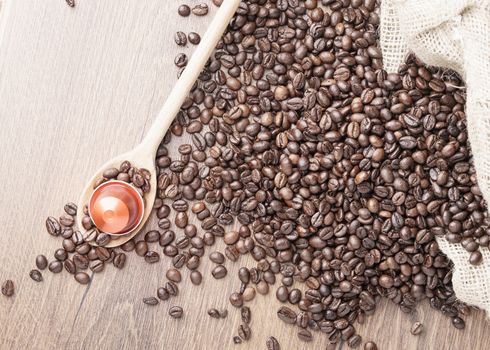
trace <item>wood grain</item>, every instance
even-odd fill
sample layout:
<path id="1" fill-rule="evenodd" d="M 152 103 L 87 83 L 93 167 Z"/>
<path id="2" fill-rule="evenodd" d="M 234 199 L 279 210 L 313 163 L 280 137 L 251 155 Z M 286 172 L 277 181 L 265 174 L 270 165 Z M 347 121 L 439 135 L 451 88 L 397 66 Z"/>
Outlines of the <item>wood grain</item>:
<path id="1" fill-rule="evenodd" d="M 215 9 L 206 17 L 179 18 L 177 11 L 180 0 L 120 0 L 78 1 L 75 9 L 70 8 L 61 0 L 9 0 L 10 12 L 3 20 L 3 39 L 0 46 L 0 206 L 0 280 L 14 279 L 17 291 L 13 298 L 0 297 L 0 349 L 249 349 L 265 349 L 266 336 L 275 335 L 284 349 L 325 349 L 327 339 L 319 333 L 312 344 L 301 343 L 296 336 L 297 329 L 283 324 L 274 315 L 279 305 L 273 296 L 277 283 L 268 297 L 258 296 L 252 303 L 252 341 L 236 346 L 231 343 L 239 323 L 239 314 L 227 302 L 228 294 L 238 288 L 237 269 L 242 264 L 253 266 L 252 260 L 243 258 L 236 264 L 226 263 L 231 278 L 214 282 L 210 274 L 212 264 L 205 258 L 200 269 L 205 278 L 201 287 L 191 286 L 185 269 L 179 297 L 155 307 L 142 305 L 141 297 L 155 294 L 156 288 L 164 283 L 164 271 L 170 264 L 168 257 L 152 266 L 130 253 L 126 268 L 119 272 L 111 267 L 93 277 L 92 284 L 80 286 L 66 273 L 56 275 L 46 272 L 42 283 L 36 284 L 28 276 L 36 255 L 42 252 L 50 257 L 61 242 L 45 233 L 44 222 L 47 215 L 61 215 L 64 202 L 77 199 L 86 180 L 105 160 L 130 149 L 140 141 L 176 80 L 173 58 L 180 49 L 172 42 L 175 30 L 203 32 Z M 419 307 L 417 315 L 405 315 L 387 301 L 382 301 L 377 313 L 359 328 L 362 339 L 376 341 L 381 349 L 490 349 L 490 327 L 481 312 L 474 312 L 467 320 L 466 332 L 458 331 L 451 326 L 449 320 L 432 311 L 425 302 Z M 230 312 L 227 321 L 208 318 L 206 310 L 210 307 L 227 308 Z M 180 320 L 170 319 L 167 314 L 169 307 L 176 304 L 184 306 L 185 316 Z M 425 323 L 425 332 L 417 337 L 410 335 L 409 328 L 415 319 Z M 176 147 L 181 140 L 173 140 L 172 145 Z M 192 53 L 191 46 L 183 52 Z"/>

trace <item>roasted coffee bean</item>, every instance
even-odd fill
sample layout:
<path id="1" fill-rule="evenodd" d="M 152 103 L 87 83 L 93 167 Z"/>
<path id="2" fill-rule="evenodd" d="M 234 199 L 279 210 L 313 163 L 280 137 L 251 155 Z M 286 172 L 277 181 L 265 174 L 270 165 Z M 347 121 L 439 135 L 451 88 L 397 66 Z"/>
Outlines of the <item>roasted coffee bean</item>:
<path id="1" fill-rule="evenodd" d="M 128 242 L 124 243 L 121 247 L 122 250 L 126 252 L 129 252 L 134 250 L 135 248 L 135 244 L 134 240 L 129 240 Z"/>
<path id="2" fill-rule="evenodd" d="M 111 255 L 110 251 L 106 248 L 102 247 L 96 247 L 95 249 L 96 257 L 102 261 L 106 261 L 110 259 Z"/>
<path id="3" fill-rule="evenodd" d="M 90 278 L 89 275 L 84 272 L 77 272 L 74 277 L 77 282 L 83 285 L 85 285 L 89 283 L 90 282 Z"/>
<path id="4" fill-rule="evenodd" d="M 144 237 L 145 241 L 149 243 L 158 242 L 160 238 L 160 236 L 159 232 L 155 230 L 151 230 L 146 233 Z"/>
<path id="5" fill-rule="evenodd" d="M 165 287 L 159 287 L 157 291 L 157 295 L 160 300 L 164 301 L 170 298 L 170 295 L 168 291 Z"/>
<path id="6" fill-rule="evenodd" d="M 209 259 L 213 262 L 217 264 L 223 264 L 225 260 L 224 255 L 219 252 L 213 252 L 209 255 Z"/>
<path id="7" fill-rule="evenodd" d="M 94 228 L 90 229 L 88 229 L 83 235 L 83 241 L 88 242 L 96 241 L 95 240 L 98 235 L 98 230 Z"/>
<path id="8" fill-rule="evenodd" d="M 176 269 L 172 268 L 168 270 L 167 269 L 166 275 L 167 279 L 173 282 L 179 283 L 181 280 L 181 275 L 179 271 Z"/>
<path id="9" fill-rule="evenodd" d="M 139 241 L 135 243 L 135 248 L 136 254 L 140 256 L 144 256 L 147 254 L 148 250 L 148 246 L 147 242 L 143 241 Z"/>
<path id="10" fill-rule="evenodd" d="M 410 332 L 414 335 L 418 335 L 422 333 L 423 329 L 424 328 L 422 323 L 420 322 L 416 322 L 412 324 Z"/>
<path id="11" fill-rule="evenodd" d="M 121 269 L 125 266 L 126 260 L 126 254 L 124 253 L 116 253 L 116 254 L 113 260 L 113 264 L 115 268 Z"/>
<path id="12" fill-rule="evenodd" d="M 217 309 L 213 308 L 212 308 L 207 311 L 207 312 L 210 317 L 215 318 L 221 318 L 220 312 Z"/>
<path id="13" fill-rule="evenodd" d="M 199 271 L 195 270 L 192 270 L 190 274 L 190 279 L 192 283 L 192 284 L 196 285 L 200 285 L 202 281 L 202 275 Z"/>
<path id="14" fill-rule="evenodd" d="M 66 259 L 63 264 L 65 268 L 66 271 L 71 274 L 75 274 L 77 270 L 77 266 L 75 264 L 72 259 Z"/>
<path id="15" fill-rule="evenodd" d="M 71 202 L 70 202 L 66 204 L 65 203 L 64 210 L 68 215 L 75 216 L 77 215 L 77 205 Z"/>
<path id="16" fill-rule="evenodd" d="M 173 318 L 178 318 L 176 319 L 182 318 L 183 314 L 183 310 L 182 307 L 178 306 L 174 306 L 169 309 L 169 315 Z"/>
<path id="17" fill-rule="evenodd" d="M 177 67 L 181 68 L 185 66 L 187 66 L 186 65 L 188 61 L 187 55 L 184 54 L 184 53 L 180 53 L 175 57 L 174 62 Z"/>
<path id="18" fill-rule="evenodd" d="M 207 15 L 208 11 L 208 5 L 204 3 L 200 3 L 192 7 L 192 13 L 197 16 L 203 16 Z"/>
<path id="19" fill-rule="evenodd" d="M 465 327 L 465 323 L 463 319 L 459 317 L 456 317 L 452 318 L 452 324 L 455 328 L 460 329 L 464 329 Z"/>
<path id="20" fill-rule="evenodd" d="M 280 345 L 276 338 L 272 336 L 271 336 L 266 340 L 266 344 L 267 350 L 280 350 Z"/>
<path id="21" fill-rule="evenodd" d="M 61 233 L 61 227 L 58 221 L 53 217 L 48 217 L 46 221 L 46 228 L 49 234 L 55 236 L 59 236 Z"/>
<path id="22" fill-rule="evenodd" d="M 236 307 L 241 307 L 243 304 L 243 299 L 241 294 L 236 292 L 231 294 L 229 300 L 232 305 Z"/>
<path id="23" fill-rule="evenodd" d="M 376 344 L 377 343 L 375 343 L 371 341 L 364 343 L 364 350 L 378 350 L 378 348 Z"/>
<path id="24" fill-rule="evenodd" d="M 177 296 L 179 291 L 177 286 L 174 282 L 170 281 L 165 284 L 165 289 L 168 291 L 169 295 L 173 296 Z"/>
<path id="25" fill-rule="evenodd" d="M 348 346 L 352 348 L 356 348 L 360 346 L 362 342 L 362 337 L 356 334 L 349 338 L 347 342 Z"/>
<path id="26" fill-rule="evenodd" d="M 62 261 L 66 260 L 68 255 L 66 251 L 62 248 L 55 250 L 54 256 L 57 260 Z"/>
<path id="27" fill-rule="evenodd" d="M 256 294 L 256 292 L 254 288 L 252 287 L 248 287 L 246 288 L 245 288 L 242 294 L 242 297 L 243 301 L 247 302 L 253 300 Z"/>
<path id="28" fill-rule="evenodd" d="M 173 231 L 169 230 L 167 230 L 160 236 L 159 241 L 160 246 L 162 246 L 163 247 L 168 245 L 173 242 L 175 238 L 175 234 Z"/>
<path id="29" fill-rule="evenodd" d="M 251 312 L 249 307 L 243 306 L 240 310 L 241 318 L 242 322 L 247 323 L 245 324 L 250 324 L 251 318 Z"/>
<path id="30" fill-rule="evenodd" d="M 39 270 L 43 270 L 47 267 L 48 263 L 47 258 L 43 255 L 38 255 L 36 258 L 36 266 Z"/>
<path id="31" fill-rule="evenodd" d="M 3 282 L 1 289 L 3 295 L 7 297 L 11 297 L 14 293 L 15 290 L 13 281 L 11 280 L 5 280 L 7 281 Z"/>
<path id="32" fill-rule="evenodd" d="M 313 340 L 313 338 L 312 334 L 309 330 L 305 329 L 300 329 L 297 334 L 299 339 L 305 342 L 309 342 Z"/>
<path id="33" fill-rule="evenodd" d="M 251 330 L 248 324 L 241 324 L 238 328 L 238 334 L 240 337 L 242 339 L 246 341 L 250 339 L 251 335 Z"/>
<path id="34" fill-rule="evenodd" d="M 477 250 L 478 251 L 475 251 L 470 254 L 469 261 L 471 265 L 476 265 L 474 266 L 481 264 L 482 260 L 482 256 L 481 252 Z"/>
<path id="35" fill-rule="evenodd" d="M 98 273 L 104 270 L 105 264 L 104 262 L 98 259 L 96 259 L 91 261 L 90 260 L 89 266 L 90 270 L 94 272 L 94 273 Z"/>
<path id="36" fill-rule="evenodd" d="M 283 306 L 278 310 L 277 314 L 280 320 L 281 320 L 286 323 L 291 324 L 297 323 L 296 322 L 296 318 L 297 316 L 295 312 L 291 309 L 285 306 Z"/>
<path id="37" fill-rule="evenodd" d="M 175 33 L 174 38 L 175 43 L 180 46 L 185 46 L 187 43 L 187 37 L 184 32 L 179 31 Z"/>
<path id="38" fill-rule="evenodd" d="M 178 212 L 175 218 L 175 225 L 179 228 L 183 229 L 188 223 L 188 217 L 186 213 L 184 212 Z"/>
<path id="39" fill-rule="evenodd" d="M 220 279 L 224 278 L 227 274 L 227 270 L 225 266 L 221 265 L 217 265 L 212 271 L 212 274 L 215 279 Z"/>
<path id="40" fill-rule="evenodd" d="M 191 44 L 196 45 L 198 45 L 199 44 L 201 39 L 199 34 L 195 32 L 190 32 L 188 35 L 188 40 Z"/>
<path id="41" fill-rule="evenodd" d="M 160 258 L 160 256 L 157 252 L 153 251 L 149 251 L 145 254 L 144 258 L 147 263 L 151 264 L 159 262 Z"/>
<path id="42" fill-rule="evenodd" d="M 143 299 L 143 303 L 150 306 L 154 306 L 159 304 L 159 302 L 157 298 L 153 297 L 146 297 L 144 298 Z"/>
<path id="43" fill-rule="evenodd" d="M 99 233 L 96 239 L 95 238 L 95 243 L 100 246 L 104 246 L 108 244 L 110 242 L 111 238 L 111 236 L 105 233 Z"/>
<path id="44" fill-rule="evenodd" d="M 179 6 L 178 10 L 178 14 L 183 17 L 186 17 L 190 15 L 191 11 L 190 7 L 187 5 L 183 4 Z"/>
<path id="45" fill-rule="evenodd" d="M 56 260 L 49 263 L 48 268 L 52 273 L 58 273 L 62 271 L 63 267 L 63 263 L 57 260 Z"/>

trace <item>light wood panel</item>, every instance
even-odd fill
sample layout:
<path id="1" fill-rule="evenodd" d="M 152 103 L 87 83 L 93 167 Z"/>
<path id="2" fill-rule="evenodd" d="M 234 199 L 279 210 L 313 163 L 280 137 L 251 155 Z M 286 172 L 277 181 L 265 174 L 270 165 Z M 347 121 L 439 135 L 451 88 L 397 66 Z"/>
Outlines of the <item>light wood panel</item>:
<path id="1" fill-rule="evenodd" d="M 228 294 L 239 287 L 236 271 L 241 264 L 253 265 L 250 259 L 243 258 L 236 264 L 226 263 L 231 277 L 216 282 L 210 275 L 212 264 L 205 258 L 200 269 L 204 276 L 204 283 L 198 287 L 191 286 L 186 270 L 179 297 L 155 307 L 142 305 L 141 297 L 155 294 L 157 286 L 163 285 L 165 268 L 171 265 L 168 257 L 151 267 L 134 254 L 129 254 L 126 269 L 118 271 L 111 267 L 96 275 L 89 286 L 80 286 L 66 273 L 55 275 L 44 273 L 44 282 L 37 284 L 27 276 L 38 253 L 49 255 L 60 245 L 60 240 L 49 236 L 44 229 L 45 216 L 60 215 L 65 201 L 76 200 L 87 178 L 106 160 L 131 148 L 139 142 L 155 116 L 176 79 L 176 69 L 173 64 L 174 55 L 181 50 L 172 40 L 175 30 L 203 32 L 214 11 L 205 18 L 194 17 L 182 18 L 177 15 L 179 0 L 79 0 L 75 9 L 70 8 L 61 0 L 9 0 L 9 14 L 2 20 L 4 33 L 0 49 L 0 252 L 0 280 L 14 279 L 17 293 L 10 299 L 0 296 L 0 349 L 7 349 L 151 349 L 234 349 L 232 338 L 239 324 L 239 313 L 227 303 Z M 386 300 L 360 330 L 362 338 L 375 340 L 381 349 L 490 349 L 490 328 L 482 313 L 476 312 L 467 321 L 467 329 L 464 333 L 451 327 L 449 320 L 431 311 L 427 304 L 419 306 L 418 315 L 405 315 Z M 264 349 L 267 336 L 274 335 L 285 349 L 324 349 L 327 341 L 321 334 L 316 335 L 313 344 L 305 345 L 296 338 L 296 328 L 284 324 L 274 315 L 279 305 L 273 296 L 276 286 L 267 297 L 259 296 L 251 303 L 253 340 L 235 347 L 239 349 Z M 210 307 L 228 308 L 230 312 L 226 320 L 211 319 L 205 312 Z M 422 320 L 427 330 L 419 337 L 410 336 L 409 329 L 413 320 Z M 176 304 L 184 306 L 185 316 L 180 320 L 170 319 L 167 314 L 169 307 Z M 173 146 L 183 141 L 173 140 Z M 192 47 L 183 50 L 190 54 Z"/>

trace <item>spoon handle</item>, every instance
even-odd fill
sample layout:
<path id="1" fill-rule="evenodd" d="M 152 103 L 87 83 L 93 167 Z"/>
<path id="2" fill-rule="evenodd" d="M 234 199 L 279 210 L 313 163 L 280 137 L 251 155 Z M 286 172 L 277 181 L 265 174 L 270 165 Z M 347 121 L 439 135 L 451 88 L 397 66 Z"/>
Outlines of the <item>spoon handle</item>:
<path id="1" fill-rule="evenodd" d="M 199 76 L 209 58 L 239 5 L 240 0 L 225 0 L 220 7 L 213 19 L 201 41 L 171 92 L 150 129 L 140 145 L 144 152 L 151 153 L 152 157 L 179 110 Z"/>

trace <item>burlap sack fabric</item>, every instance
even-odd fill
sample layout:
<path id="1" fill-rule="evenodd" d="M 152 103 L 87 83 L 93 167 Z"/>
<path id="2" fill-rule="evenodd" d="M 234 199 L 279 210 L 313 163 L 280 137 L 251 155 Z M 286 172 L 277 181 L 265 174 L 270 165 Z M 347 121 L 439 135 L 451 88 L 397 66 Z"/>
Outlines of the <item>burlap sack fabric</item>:
<path id="1" fill-rule="evenodd" d="M 467 101 L 466 110 L 469 141 L 473 153 L 478 183 L 486 202 L 490 204 L 490 0 L 382 0 L 380 37 L 385 69 L 389 72 L 396 72 L 408 51 L 415 53 L 423 62 L 429 65 L 451 69 L 459 73 L 465 81 L 467 89 Z M 490 311 L 490 254 L 487 248 L 482 249 L 484 261 L 480 266 L 471 266 L 468 261 L 469 254 L 458 244 L 450 244 L 443 238 L 437 238 L 440 247 L 454 263 L 453 285 L 458 298 L 470 304 L 478 306 L 486 311 Z"/>

